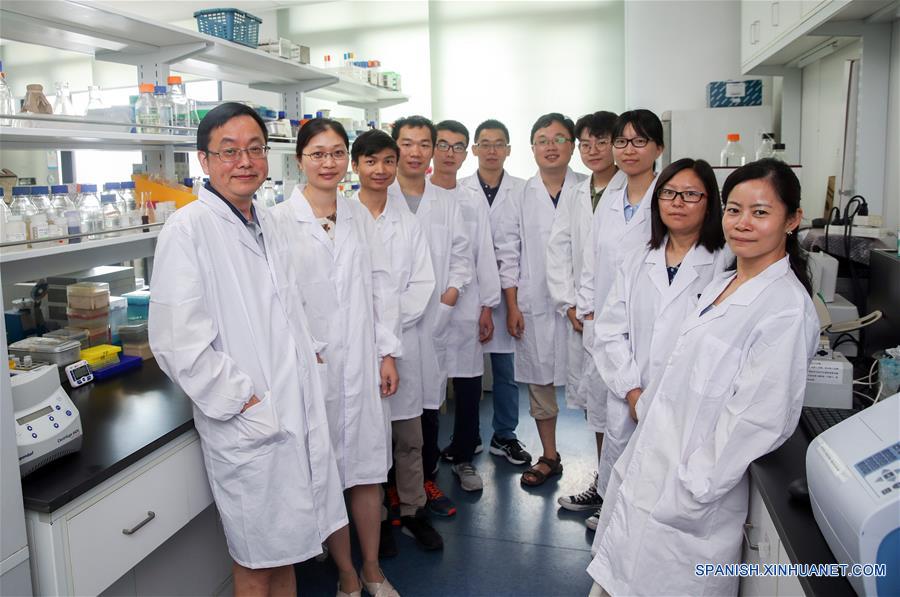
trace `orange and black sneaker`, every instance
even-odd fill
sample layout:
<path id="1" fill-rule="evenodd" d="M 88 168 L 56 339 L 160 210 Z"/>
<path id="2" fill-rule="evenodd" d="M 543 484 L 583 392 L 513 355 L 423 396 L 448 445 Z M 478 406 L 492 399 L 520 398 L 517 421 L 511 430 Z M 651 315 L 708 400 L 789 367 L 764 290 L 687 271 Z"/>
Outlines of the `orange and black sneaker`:
<path id="1" fill-rule="evenodd" d="M 427 507 L 430 512 L 438 516 L 447 517 L 455 515 L 457 510 L 455 505 L 441 490 L 434 481 L 426 480 L 424 485 L 427 501 Z"/>
<path id="2" fill-rule="evenodd" d="M 400 501 L 396 486 L 392 484 L 388 484 L 386 487 L 386 493 L 388 504 L 388 518 L 390 521 L 391 525 L 399 527 L 401 525 L 400 516 Z"/>

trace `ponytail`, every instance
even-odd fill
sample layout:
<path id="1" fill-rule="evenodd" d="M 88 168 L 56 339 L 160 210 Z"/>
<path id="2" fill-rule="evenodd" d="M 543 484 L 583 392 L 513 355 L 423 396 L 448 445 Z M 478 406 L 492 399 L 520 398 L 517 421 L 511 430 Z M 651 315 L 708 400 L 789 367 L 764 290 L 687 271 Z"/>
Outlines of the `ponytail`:
<path id="1" fill-rule="evenodd" d="M 786 250 L 789 260 L 790 266 L 794 274 L 810 295 L 812 297 L 812 285 L 810 279 L 808 267 L 808 261 L 804 253 L 801 249 L 799 241 L 796 234 L 789 234 L 786 239 Z"/>

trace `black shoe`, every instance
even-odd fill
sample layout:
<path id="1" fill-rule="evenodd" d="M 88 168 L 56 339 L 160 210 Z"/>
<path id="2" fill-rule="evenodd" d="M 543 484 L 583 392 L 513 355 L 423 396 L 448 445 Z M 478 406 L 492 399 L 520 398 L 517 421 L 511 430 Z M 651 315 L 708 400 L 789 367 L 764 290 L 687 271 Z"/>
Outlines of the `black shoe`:
<path id="1" fill-rule="evenodd" d="M 452 464 L 456 462 L 456 452 L 452 441 L 453 439 L 451 435 L 451 442 L 445 449 L 441 451 L 441 459 Z M 484 451 L 482 439 L 478 437 L 474 452 L 476 455 Z"/>
<path id="2" fill-rule="evenodd" d="M 392 531 L 392 525 L 390 520 L 385 520 L 381 522 L 380 529 L 379 558 L 391 558 L 398 555 L 398 549 Z"/>
<path id="3" fill-rule="evenodd" d="M 531 463 L 531 456 L 528 452 L 524 450 L 524 445 L 517 439 L 502 439 L 494 436 L 491 441 L 489 450 L 491 454 L 499 456 L 504 456 L 510 463 L 518 465 L 527 464 Z"/>
<path id="4" fill-rule="evenodd" d="M 443 541 L 439 533 L 431 526 L 426 517 L 424 510 L 420 509 L 415 516 L 401 516 L 401 524 L 403 533 L 415 539 L 418 545 L 424 549 L 430 551 L 443 549 Z"/>

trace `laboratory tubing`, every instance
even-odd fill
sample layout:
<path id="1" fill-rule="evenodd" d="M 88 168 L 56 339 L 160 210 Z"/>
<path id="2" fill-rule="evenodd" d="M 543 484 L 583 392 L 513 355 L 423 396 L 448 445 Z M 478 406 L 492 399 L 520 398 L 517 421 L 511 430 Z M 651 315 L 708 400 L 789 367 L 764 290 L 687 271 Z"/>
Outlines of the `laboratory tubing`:
<path id="1" fill-rule="evenodd" d="M 81 223 L 82 233 L 91 234 L 87 237 L 90 241 L 99 238 L 99 233 L 103 232 L 103 209 L 99 198 L 97 195 L 97 185 L 93 184 L 84 184 L 82 187 L 82 197 L 79 207 L 81 214 Z"/>
<path id="2" fill-rule="evenodd" d="M 15 102 L 9 85 L 6 80 L 6 76 L 2 66 L 2 62 L 0 62 L 0 116 L 14 114 L 16 113 Z M 0 126 L 14 126 L 14 121 L 11 119 L 6 119 L 0 118 Z"/>
<path id="3" fill-rule="evenodd" d="M 773 157 L 774 153 L 774 133 L 762 133 L 762 136 L 760 144 L 756 151 L 756 160 Z"/>
<path id="4" fill-rule="evenodd" d="M 71 116 L 76 116 L 75 112 L 70 87 L 68 82 L 56 82 L 56 96 L 53 108 L 53 113 L 58 115 Z"/>
<path id="5" fill-rule="evenodd" d="M 173 108 L 172 103 L 168 95 L 166 86 L 158 85 L 154 89 L 154 97 L 156 104 L 160 127 L 158 131 L 161 134 L 172 134 L 171 130 L 167 128 L 161 128 L 172 126 L 173 120 Z"/>
<path id="6" fill-rule="evenodd" d="M 181 76 L 169 76 L 167 80 L 170 90 L 170 98 L 172 109 L 172 125 L 178 127 L 191 127 L 191 113 L 190 100 L 186 95 Z M 188 135 L 191 131 L 183 130 L 173 130 L 174 134 L 183 135 Z"/>
<path id="7" fill-rule="evenodd" d="M 736 133 L 729 133 L 727 136 L 727 142 L 720 155 L 720 166 L 725 167 L 736 167 L 743 166 L 746 162 L 746 154 L 740 144 L 740 135 Z"/>
<path id="8" fill-rule="evenodd" d="M 143 133 L 158 133 L 160 120 L 156 102 L 154 98 L 154 85 L 149 83 L 142 83 L 139 87 L 140 95 L 135 105 L 135 113 L 136 123 L 139 125 L 138 132 Z"/>

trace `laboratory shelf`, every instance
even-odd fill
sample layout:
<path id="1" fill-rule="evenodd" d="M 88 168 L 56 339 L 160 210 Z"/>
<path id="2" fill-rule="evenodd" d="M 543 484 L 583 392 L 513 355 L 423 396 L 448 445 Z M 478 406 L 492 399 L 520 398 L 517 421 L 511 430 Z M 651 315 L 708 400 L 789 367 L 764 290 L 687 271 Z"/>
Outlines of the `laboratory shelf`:
<path id="1" fill-rule="evenodd" d="M 121 149 L 125 150 L 152 147 L 160 148 L 169 146 L 196 149 L 196 137 L 191 135 L 143 134 L 111 130 L 115 128 L 123 129 L 129 125 L 120 126 L 108 125 L 107 129 L 93 125 L 84 125 L 84 128 L 34 128 L 0 127 L 0 141 L 5 149 L 45 149 L 49 147 L 56 149 Z"/>
<path id="2" fill-rule="evenodd" d="M 81 1 L 65 0 L 4 0 L 0 7 L 0 38 L 89 54 L 97 60 L 136 65 L 168 64 L 172 70 L 198 76 L 247 84 L 268 83 L 297 86 L 306 91 L 335 83 L 339 78 L 322 70 L 268 54 L 262 51 L 180 27 L 157 22 L 108 7 Z"/>
<path id="3" fill-rule="evenodd" d="M 312 98 L 323 99 L 336 102 L 341 105 L 363 108 L 375 107 L 382 108 L 407 102 L 409 98 L 400 92 L 372 85 L 368 83 L 344 77 L 339 77 L 338 83 L 310 91 L 307 95 Z"/>
<path id="4" fill-rule="evenodd" d="M 32 248 L 5 247 L 0 249 L 0 263 L 4 285 L 19 282 L 28 281 L 69 272 L 83 270 L 104 263 L 115 263 L 152 256 L 155 250 L 159 229 L 146 232 L 123 233 L 119 236 L 90 240 L 86 239 L 79 243 Z"/>

